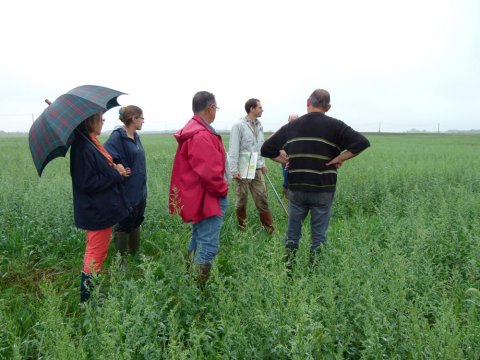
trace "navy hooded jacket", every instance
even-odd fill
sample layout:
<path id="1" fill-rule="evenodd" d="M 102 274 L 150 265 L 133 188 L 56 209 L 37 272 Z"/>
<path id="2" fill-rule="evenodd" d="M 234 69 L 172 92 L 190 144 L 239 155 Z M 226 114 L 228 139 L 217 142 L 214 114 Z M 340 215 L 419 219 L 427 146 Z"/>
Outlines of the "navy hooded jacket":
<path id="1" fill-rule="evenodd" d="M 145 153 L 139 136 L 135 131 L 134 140 L 128 137 L 126 130 L 123 128 L 116 128 L 111 134 L 104 146 L 112 157 L 115 163 L 121 164 L 126 168 L 131 168 L 131 175 L 124 180 L 124 193 L 127 199 L 132 206 L 136 206 L 147 199 L 147 185 L 146 164 Z"/>
<path id="2" fill-rule="evenodd" d="M 123 178 L 117 171 L 110 166 L 105 158 L 94 145 L 81 135 L 76 133 L 74 142 L 72 143 L 70 157 L 70 171 L 72 180 L 74 211 L 75 226 L 82 229 L 89 230 L 100 230 L 112 226 L 128 216 L 130 206 L 123 194 L 123 190 L 122 186 Z"/>

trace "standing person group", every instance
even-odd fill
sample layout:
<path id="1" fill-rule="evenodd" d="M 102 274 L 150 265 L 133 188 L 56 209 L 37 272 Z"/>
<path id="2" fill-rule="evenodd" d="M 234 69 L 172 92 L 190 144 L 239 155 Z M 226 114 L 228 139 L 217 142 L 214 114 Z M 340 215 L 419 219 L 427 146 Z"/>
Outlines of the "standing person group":
<path id="1" fill-rule="evenodd" d="M 261 220 L 262 225 L 269 234 L 273 234 L 274 230 L 272 215 L 268 205 L 267 194 L 264 177 L 268 170 L 266 166 L 263 158 L 260 154 L 260 150 L 264 142 L 264 136 L 262 124 L 258 119 L 262 116 L 263 110 L 260 100 L 253 98 L 245 102 L 245 110 L 247 114 L 236 123 L 232 128 L 230 135 L 229 155 L 230 169 L 236 184 L 235 191 L 235 200 L 236 214 L 239 227 L 242 231 L 246 229 L 248 192 L 250 191 Z M 257 156 L 256 168 L 254 178 L 250 179 L 242 178 L 239 166 L 241 153 L 249 154 L 248 159 L 252 156 Z"/>
<path id="2" fill-rule="evenodd" d="M 310 211 L 312 241 L 310 250 L 312 262 L 325 243 L 336 186 L 337 170 L 343 162 L 356 156 L 370 145 L 366 138 L 341 121 L 325 115 L 330 108 L 330 95 L 326 90 L 316 89 L 307 100 L 307 114 L 297 118 L 296 114 L 290 115 L 289 122 L 265 141 L 260 117 L 263 111 L 261 102 L 253 97 L 245 103 L 246 116 L 233 126 L 230 138 L 230 149 L 227 157 L 222 139 L 212 126 L 219 109 L 214 95 L 206 91 L 197 92 L 192 99 L 193 116 L 182 129 L 174 134 L 178 144 L 173 163 L 169 195 L 169 211 L 180 216 L 184 222 L 192 224 L 191 237 L 186 256 L 189 262 L 193 262 L 198 270 L 197 283 L 203 289 L 210 275 L 212 262 L 218 253 L 220 244 L 220 232 L 227 205 L 228 186 L 231 180 L 235 179 L 235 203 L 237 220 L 241 231 L 246 229 L 248 191 L 252 194 L 262 225 L 270 235 L 274 232 L 272 216 L 268 203 L 264 176 L 267 172 L 264 156 L 287 166 L 289 210 L 288 228 L 285 240 L 287 264 L 290 268 L 300 241 L 303 222 Z M 93 284 L 92 273 L 99 271 L 107 255 L 113 225 L 115 245 L 122 258 L 124 268 L 126 253 L 136 254 L 140 243 L 140 226 L 143 222 L 147 196 L 145 153 L 137 131 L 141 129 L 144 121 L 142 109 L 133 105 L 120 108 L 119 117 L 125 126 L 113 131 L 104 147 L 98 140 L 103 124 L 102 113 L 91 116 L 78 126 L 71 152 L 71 173 L 73 186 L 75 225 L 87 231 L 87 240 L 81 284 L 81 301 L 88 300 Z M 243 172 L 240 168 L 240 157 L 245 155 L 252 160 L 252 176 L 242 176 Z"/>
<path id="3" fill-rule="evenodd" d="M 331 108 L 329 92 L 322 89 L 316 89 L 307 100 L 307 114 L 300 117 L 296 120 L 285 125 L 264 143 L 261 150 L 262 156 L 284 164 L 288 164 L 288 188 L 289 210 L 288 227 L 285 241 L 287 265 L 291 267 L 292 262 L 299 245 L 303 222 L 310 211 L 311 238 L 310 259 L 312 263 L 321 250 L 321 246 L 327 241 L 326 234 L 330 220 L 337 179 L 337 170 L 343 162 L 354 157 L 370 146 L 369 141 L 363 136 L 341 121 L 325 115 Z"/>

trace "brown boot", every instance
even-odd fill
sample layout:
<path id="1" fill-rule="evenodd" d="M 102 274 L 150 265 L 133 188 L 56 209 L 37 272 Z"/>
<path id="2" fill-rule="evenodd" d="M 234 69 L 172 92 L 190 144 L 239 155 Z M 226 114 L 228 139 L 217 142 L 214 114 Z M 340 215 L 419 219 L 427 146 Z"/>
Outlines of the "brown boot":
<path id="1" fill-rule="evenodd" d="M 267 211 L 267 212 L 260 213 L 260 216 L 261 222 L 268 234 L 273 234 L 275 229 L 274 228 L 273 223 L 272 216 L 271 212 Z"/>
<path id="2" fill-rule="evenodd" d="M 210 275 L 211 268 L 211 264 L 199 264 L 198 267 L 198 273 L 197 282 L 198 286 L 201 290 L 205 290 L 207 281 Z"/>
<path id="3" fill-rule="evenodd" d="M 245 231 L 246 229 L 246 220 L 247 216 L 246 209 L 244 208 L 238 208 L 240 209 L 236 209 L 237 220 L 241 231 Z"/>

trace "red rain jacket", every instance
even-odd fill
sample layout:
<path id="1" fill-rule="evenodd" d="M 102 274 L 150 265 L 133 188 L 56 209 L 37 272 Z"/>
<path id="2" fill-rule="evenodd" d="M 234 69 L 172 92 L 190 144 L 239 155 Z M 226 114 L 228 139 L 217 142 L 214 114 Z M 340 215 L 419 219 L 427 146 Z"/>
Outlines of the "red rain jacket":
<path id="1" fill-rule="evenodd" d="M 185 126 L 174 135 L 178 143 L 173 165 L 170 187 L 169 208 L 172 214 L 179 213 L 184 222 L 197 223 L 209 217 L 222 215 L 219 203 L 219 198 L 228 196 L 228 185 L 225 179 L 226 156 L 221 136 L 212 131 L 200 117 L 195 115 Z"/>

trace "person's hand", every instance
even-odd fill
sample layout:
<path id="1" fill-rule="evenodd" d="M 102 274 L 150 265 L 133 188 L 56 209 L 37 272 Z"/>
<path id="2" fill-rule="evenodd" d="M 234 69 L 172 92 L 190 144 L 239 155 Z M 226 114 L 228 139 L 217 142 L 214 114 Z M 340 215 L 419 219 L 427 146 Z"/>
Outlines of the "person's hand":
<path id="1" fill-rule="evenodd" d="M 116 164 L 115 166 L 115 170 L 117 170 L 121 176 L 126 177 L 130 176 L 131 172 L 131 169 L 127 167 L 126 169 L 122 164 Z"/>
<path id="2" fill-rule="evenodd" d="M 283 150 L 280 150 L 280 152 L 279 157 L 285 161 L 285 162 L 288 161 L 288 155 L 285 150 L 281 149 Z"/>
<path id="3" fill-rule="evenodd" d="M 283 150 L 283 149 L 279 151 L 279 155 L 271 159 L 274 161 L 278 162 L 282 164 L 286 164 L 288 161 L 288 155 L 285 150 Z"/>
<path id="4" fill-rule="evenodd" d="M 241 177 L 240 173 L 236 172 L 238 173 L 236 173 L 233 175 L 233 179 L 241 180 Z"/>
<path id="5" fill-rule="evenodd" d="M 267 169 L 266 165 L 263 165 L 261 169 L 262 173 L 265 174 L 268 172 L 268 167 Z"/>
<path id="6" fill-rule="evenodd" d="M 339 169 L 343 164 L 343 161 L 341 160 L 337 157 L 333 159 L 327 163 L 326 162 L 326 166 L 334 165 L 337 168 L 335 169 Z"/>

